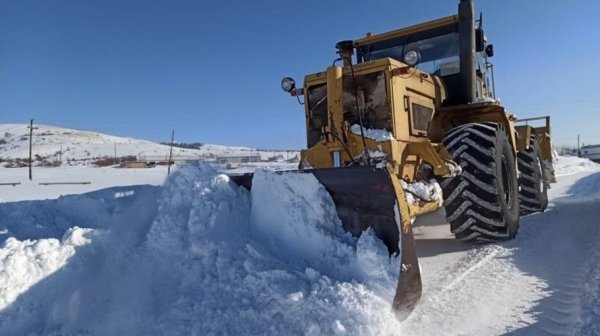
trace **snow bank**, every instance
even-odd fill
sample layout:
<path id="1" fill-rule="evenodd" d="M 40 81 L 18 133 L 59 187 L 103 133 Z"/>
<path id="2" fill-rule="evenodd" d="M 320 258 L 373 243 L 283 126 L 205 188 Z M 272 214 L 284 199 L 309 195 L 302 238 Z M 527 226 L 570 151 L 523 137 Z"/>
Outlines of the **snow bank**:
<path id="1" fill-rule="evenodd" d="M 349 256 L 353 253 L 352 247 L 353 241 L 352 237 L 343 231 L 331 197 L 312 174 L 295 173 L 277 174 L 262 170 L 256 172 L 253 180 L 252 199 L 251 225 L 255 239 L 273 251 L 295 260 L 315 261 L 312 266 L 322 271 L 335 268 L 342 272 L 348 269 Z"/>
<path id="2" fill-rule="evenodd" d="M 48 335 L 78 334 L 101 335 L 143 334 L 148 335 L 279 335 L 286 334 L 313 335 L 336 334 L 389 335 L 397 333 L 399 326 L 391 313 L 391 304 L 399 271 L 399 260 L 389 258 L 384 245 L 369 230 L 358 239 L 342 231 L 330 197 L 310 174 L 283 174 L 267 171 L 257 172 L 252 193 L 231 183 L 227 177 L 206 166 L 183 168 L 171 175 L 156 202 L 137 193 L 119 190 L 120 197 L 104 197 L 107 206 L 94 208 L 103 223 L 87 223 L 104 227 L 102 235 L 94 235 L 94 230 L 77 228 L 73 216 L 62 219 L 72 227 L 61 241 L 55 239 L 23 240 L 8 238 L 0 256 L 1 301 L 5 309 L 0 312 L 0 329 L 3 335 L 43 334 Z M 54 209 L 48 205 L 38 218 L 42 227 L 52 216 Z M 124 199 L 130 202 L 126 207 L 115 206 Z M 13 220 L 18 220 L 16 212 L 11 212 Z"/>
<path id="3" fill-rule="evenodd" d="M 260 335 L 301 334 L 311 335 L 355 333 L 358 329 L 360 334 L 378 334 L 394 326 L 390 305 L 398 273 L 398 261 L 390 262 L 385 248 L 370 232 L 358 240 L 341 231 L 331 200 L 313 176 L 308 174 L 279 174 L 268 171 L 259 171 L 255 177 L 251 194 L 229 183 L 224 175 L 206 176 L 194 183 L 197 195 L 194 200 L 172 194 L 186 191 L 168 185 L 160 207 L 159 216 L 151 228 L 148 244 L 170 254 L 181 280 L 176 287 L 180 296 L 165 308 L 166 314 L 159 317 L 160 328 L 170 327 L 173 334 L 237 334 Z M 193 176 L 179 176 L 181 186 L 184 180 Z M 363 281 L 367 276 L 374 276 L 370 283 Z"/>
<path id="4" fill-rule="evenodd" d="M 168 181 L 164 189 L 159 203 L 158 214 L 154 221 L 148 235 L 148 245 L 164 252 L 179 253 L 191 251 L 198 251 L 203 248 L 197 246 L 208 237 L 215 241 L 219 239 L 224 240 L 232 239 L 237 235 L 231 234 L 234 232 L 242 236 L 246 235 L 247 227 L 245 223 L 249 209 L 249 197 L 246 191 L 233 185 L 228 176 L 218 173 L 207 165 L 202 165 L 197 169 L 189 167 L 177 172 Z"/>
<path id="5" fill-rule="evenodd" d="M 576 204 L 579 203 L 600 203 L 600 178 L 597 177 L 598 173 L 587 173 L 588 175 L 580 178 L 577 183 L 573 185 L 570 189 L 563 194 L 560 201 L 565 204 L 572 203 Z M 591 171 L 600 171 L 600 165 L 596 165 L 596 167 L 591 167 Z M 582 166 L 575 166 L 581 170 Z"/>
<path id="6" fill-rule="evenodd" d="M 595 163 L 588 159 L 571 156 L 559 156 L 555 162 L 554 165 L 557 178 L 561 176 L 571 175 L 577 173 L 598 170 L 600 169 L 600 164 Z"/>
<path id="7" fill-rule="evenodd" d="M 296 173 L 276 173 L 269 171 L 258 171 L 253 179 L 251 222 L 253 238 L 264 247 L 284 260 L 301 268 L 312 268 L 332 278 L 347 281 L 360 281 L 374 288 L 387 288 L 393 291 L 377 292 L 391 302 L 398 276 L 400 263 L 396 258 L 389 259 L 387 250 L 371 230 L 367 231 L 358 239 L 343 230 L 332 199 L 329 194 L 312 174 Z"/>
<path id="8" fill-rule="evenodd" d="M 51 238 L 51 239 L 30 240 L 20 241 L 12 237 L 7 239 L 0 250 L 0 311 L 10 304 L 21 294 L 25 292 L 36 283 L 66 265 L 68 261 L 76 252 L 76 248 L 90 243 L 95 231 L 91 229 L 83 229 L 76 226 L 67 231 L 61 240 Z"/>

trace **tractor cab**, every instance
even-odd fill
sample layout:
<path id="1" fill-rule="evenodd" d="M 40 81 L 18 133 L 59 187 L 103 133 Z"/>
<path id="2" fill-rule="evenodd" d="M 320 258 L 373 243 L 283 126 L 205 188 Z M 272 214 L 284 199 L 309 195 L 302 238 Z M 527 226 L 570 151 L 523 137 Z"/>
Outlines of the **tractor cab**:
<path id="1" fill-rule="evenodd" d="M 361 63 L 388 57 L 397 60 L 422 71 L 440 77 L 446 89 L 447 96 L 443 104 L 447 106 L 477 102 L 494 101 L 495 97 L 493 86 L 493 66 L 488 59 L 493 56 L 493 46 L 487 43 L 482 27 L 482 16 L 477 22 L 473 18 L 473 5 L 468 1 L 462 1 L 459 6 L 459 14 L 452 16 L 396 30 L 378 35 L 368 35 L 364 38 L 352 42 L 356 52 L 356 63 Z"/>

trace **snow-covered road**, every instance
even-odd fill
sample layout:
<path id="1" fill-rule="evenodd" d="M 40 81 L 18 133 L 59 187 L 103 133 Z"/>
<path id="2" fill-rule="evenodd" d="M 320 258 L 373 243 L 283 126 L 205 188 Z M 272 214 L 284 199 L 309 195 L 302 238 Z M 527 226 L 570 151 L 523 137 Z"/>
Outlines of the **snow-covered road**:
<path id="1" fill-rule="evenodd" d="M 564 175 L 559 177 L 560 181 L 549 192 L 551 203 L 547 212 L 522 217 L 519 235 L 515 240 L 500 244 L 486 245 L 469 245 L 453 240 L 443 219 L 443 210 L 439 213 L 420 218 L 417 229 L 417 245 L 424 278 L 424 296 L 420 305 L 402 327 L 409 335 L 494 335 L 498 334 L 521 335 L 600 335 L 600 305 L 598 301 L 600 273 L 600 173 L 597 168 L 590 169 L 567 162 L 558 167 Z"/>
<path id="2" fill-rule="evenodd" d="M 227 180 L 208 168 L 183 170 L 171 175 L 164 187 L 144 185 L 115 187 L 51 200 L 10 201 L 0 205 L 0 335 L 226 335 L 333 335 L 600 335 L 600 166 L 575 158 L 561 158 L 557 170 L 560 180 L 550 191 L 550 207 L 546 212 L 523 217 L 518 238 L 502 244 L 470 245 L 453 240 L 440 212 L 417 219 L 415 230 L 424 283 L 423 300 L 408 320 L 400 324 L 393 319 L 389 306 L 398 268 L 397 259 L 388 264 L 385 250 L 370 233 L 357 240 L 338 230 L 330 201 L 308 174 L 300 179 L 286 179 L 274 174 L 261 174 L 253 193 L 231 187 Z M 37 198 L 3 194 L 8 189 L 0 189 L 0 198 L 24 200 Z M 129 177 L 98 178 L 123 182 Z M 153 185 L 165 174 L 148 179 Z"/>

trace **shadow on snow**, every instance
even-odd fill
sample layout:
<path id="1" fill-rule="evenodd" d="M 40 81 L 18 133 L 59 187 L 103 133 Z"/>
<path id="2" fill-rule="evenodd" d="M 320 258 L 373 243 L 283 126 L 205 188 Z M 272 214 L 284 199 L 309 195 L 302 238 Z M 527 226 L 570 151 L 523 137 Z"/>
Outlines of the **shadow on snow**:
<path id="1" fill-rule="evenodd" d="M 11 236 L 19 240 L 53 238 L 60 239 L 68 229 L 75 226 L 99 229 L 102 235 L 93 239 L 89 244 L 77 247 L 76 253 L 68 261 L 64 267 L 49 275 L 19 295 L 17 299 L 0 312 L 0 334 L 5 335 L 45 334 L 50 335 L 90 334 L 90 330 L 77 330 L 77 325 L 101 323 L 111 330 L 110 322 L 97 314 L 107 310 L 123 316 L 121 330 L 127 330 L 127 321 L 133 324 L 137 316 L 131 316 L 132 312 L 124 311 L 120 302 L 133 299 L 144 300 L 139 293 L 125 292 L 137 287 L 135 284 L 125 284 L 153 274 L 131 276 L 128 269 L 119 269 L 125 260 L 131 261 L 136 258 L 134 250 L 142 244 L 156 214 L 161 187 L 142 185 L 109 188 L 84 194 L 65 196 L 55 200 L 27 201 L 0 204 L 0 233 L 0 246 Z M 116 298 L 103 296 L 106 292 L 118 294 Z M 85 267 L 91 263 L 95 267 Z"/>
<path id="2" fill-rule="evenodd" d="M 600 216 L 600 172 L 583 177 L 570 188 L 567 195 L 553 201 L 553 205 L 544 213 L 533 214 L 522 218 L 519 237 L 515 240 L 502 245 L 507 248 L 515 248 L 512 257 L 514 264 L 523 272 L 543 280 L 546 285 L 545 292 L 547 296 L 538 301 L 529 313 L 534 316 L 535 322 L 505 335 L 573 335 L 578 328 L 582 335 L 598 335 L 599 330 L 590 330 L 585 326 L 578 325 L 583 310 L 584 290 L 589 284 L 589 271 L 595 268 L 593 257 L 600 247 L 600 226 L 597 221 Z M 596 321 L 592 321 L 591 325 L 600 326 L 600 318 L 596 316 Z"/>

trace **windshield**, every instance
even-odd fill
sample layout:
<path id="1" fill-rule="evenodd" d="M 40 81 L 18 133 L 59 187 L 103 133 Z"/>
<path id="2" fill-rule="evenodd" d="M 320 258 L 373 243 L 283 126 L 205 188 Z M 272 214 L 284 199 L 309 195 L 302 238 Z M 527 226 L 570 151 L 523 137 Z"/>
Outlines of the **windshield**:
<path id="1" fill-rule="evenodd" d="M 459 36 L 457 32 L 441 35 L 417 41 L 410 42 L 410 35 L 407 39 L 407 43 L 383 49 L 368 51 L 364 54 L 365 61 L 373 60 L 388 57 L 403 61 L 403 55 L 410 50 L 416 50 L 420 55 L 420 60 L 417 66 L 420 70 L 430 73 L 442 76 L 459 73 L 460 69 L 459 60 Z"/>

